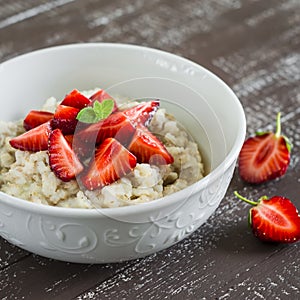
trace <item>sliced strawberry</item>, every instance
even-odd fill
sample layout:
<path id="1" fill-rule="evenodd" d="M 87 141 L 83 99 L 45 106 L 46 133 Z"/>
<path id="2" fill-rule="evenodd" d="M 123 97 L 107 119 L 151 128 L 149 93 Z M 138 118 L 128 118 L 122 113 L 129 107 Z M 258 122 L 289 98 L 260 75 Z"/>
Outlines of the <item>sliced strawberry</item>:
<path id="1" fill-rule="evenodd" d="M 117 111 L 118 109 L 117 103 L 116 102 L 105 90 L 101 89 L 100 89 L 90 97 L 91 102 L 94 103 L 95 101 L 99 101 L 101 103 L 103 100 L 108 99 L 112 99 L 114 101 L 114 105 L 113 112 Z"/>
<path id="2" fill-rule="evenodd" d="M 132 121 L 135 126 L 138 124 L 142 124 L 147 126 L 149 124 L 160 105 L 160 101 L 158 100 L 152 100 L 154 101 L 143 102 L 131 108 L 124 110 L 123 113 Z"/>
<path id="3" fill-rule="evenodd" d="M 84 159 L 91 156 L 93 154 L 95 146 L 91 147 L 90 146 L 89 144 L 82 141 L 81 139 L 77 138 L 76 134 L 74 135 L 65 135 L 65 138 L 75 153 L 80 159 Z"/>
<path id="4" fill-rule="evenodd" d="M 61 103 L 61 105 L 70 106 L 76 108 L 81 109 L 91 104 L 91 100 L 78 91 L 78 90 L 75 89 L 68 94 L 67 94 Z"/>
<path id="5" fill-rule="evenodd" d="M 14 148 L 25 151 L 30 151 L 35 152 L 47 150 L 48 146 L 48 141 L 49 135 L 51 131 L 50 121 L 47 122 L 42 124 L 16 137 L 10 140 L 10 145 Z"/>
<path id="6" fill-rule="evenodd" d="M 23 122 L 23 126 L 26 131 L 30 130 L 52 119 L 54 114 L 50 112 L 45 111 L 31 110 L 27 115 L 24 120 Z"/>
<path id="7" fill-rule="evenodd" d="M 159 101 L 151 101 L 142 103 L 132 108 L 117 112 L 113 113 L 105 119 L 86 127 L 78 132 L 77 137 L 88 143 L 95 145 L 101 143 L 105 139 L 109 137 L 113 137 L 119 141 L 122 145 L 127 146 L 131 140 L 132 137 L 135 131 L 135 126 L 140 123 L 143 124 L 147 123 L 152 117 L 156 111 L 159 105 Z"/>
<path id="8" fill-rule="evenodd" d="M 91 145 L 91 147 L 95 147 L 96 144 L 99 144 L 109 137 L 113 137 L 119 141 L 123 145 L 128 145 L 134 133 L 135 129 L 131 122 L 128 119 L 122 112 L 115 112 L 105 119 L 91 125 L 80 131 L 76 134 L 76 138 L 81 140 Z"/>
<path id="9" fill-rule="evenodd" d="M 113 138 L 107 138 L 97 149 L 94 157 L 88 167 L 87 171 L 81 179 L 82 183 L 88 190 L 92 190 L 96 189 L 101 188 L 114 182 L 122 177 L 127 174 L 131 172 L 136 165 L 136 157 L 131 153 L 123 146 L 119 142 Z"/>
<path id="10" fill-rule="evenodd" d="M 72 134 L 68 135 L 66 135 L 64 136 L 67 142 L 68 142 L 71 147 L 72 147 L 72 146 L 74 135 Z"/>
<path id="11" fill-rule="evenodd" d="M 291 146 L 287 138 L 280 134 L 280 114 L 277 115 L 277 130 L 275 134 L 273 132 L 259 133 L 257 135 L 246 140 L 239 155 L 239 174 L 244 181 L 258 184 L 281 176 L 285 174 L 290 162 L 290 152 Z"/>
<path id="12" fill-rule="evenodd" d="M 74 179 L 77 175 L 83 171 L 83 166 L 75 154 L 70 145 L 65 138 L 61 130 L 60 129 L 56 129 L 51 132 L 49 139 L 49 145 L 48 149 L 49 157 L 49 163 L 51 169 L 59 179 L 66 182 Z"/>
<path id="13" fill-rule="evenodd" d="M 279 196 L 275 196 L 269 199 L 265 196 L 260 198 L 258 202 L 255 202 L 247 199 L 235 192 L 235 195 L 242 200 L 254 206 L 249 212 L 249 223 L 255 236 L 265 242 L 288 243 L 292 243 L 300 240 L 300 217 L 296 208 L 290 200 L 284 197 Z"/>
<path id="14" fill-rule="evenodd" d="M 63 105 L 58 105 L 53 118 L 51 121 L 51 125 L 53 129 L 54 129 L 58 128 L 62 130 L 63 134 L 73 134 L 77 125 L 78 121 L 76 118 L 78 113 L 80 110 L 77 108 L 72 107 Z"/>
<path id="15" fill-rule="evenodd" d="M 170 164 L 174 162 L 174 158 L 172 156 L 168 151 L 160 140 L 155 136 L 144 126 L 142 124 L 138 125 L 138 126 L 130 144 L 129 143 L 128 150 L 136 156 L 139 163 L 147 163 L 157 165 L 161 165 Z"/>

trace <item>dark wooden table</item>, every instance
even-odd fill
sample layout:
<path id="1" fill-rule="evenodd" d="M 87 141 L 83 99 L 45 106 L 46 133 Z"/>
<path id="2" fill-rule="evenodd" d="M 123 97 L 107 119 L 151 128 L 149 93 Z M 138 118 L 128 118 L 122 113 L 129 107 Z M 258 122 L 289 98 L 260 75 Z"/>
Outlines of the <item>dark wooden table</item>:
<path id="1" fill-rule="evenodd" d="M 217 74 L 233 88 L 244 106 L 248 125 L 248 135 L 259 129 L 273 129 L 278 110 L 282 112 L 283 132 L 291 138 L 294 145 L 291 163 L 286 175 L 281 179 L 259 186 L 253 186 L 242 183 L 236 171 L 229 189 L 218 210 L 205 224 L 187 239 L 168 249 L 145 258 L 125 263 L 102 265 L 85 265 L 65 263 L 40 257 L 19 249 L 0 238 L 0 299 L 7 299 L 293 299 L 300 299 L 300 243 L 288 245 L 272 245 L 262 243 L 255 238 L 247 226 L 248 205 L 236 200 L 232 191 L 237 190 L 246 196 L 254 199 L 265 194 L 270 196 L 277 194 L 290 197 L 300 210 L 300 164 L 299 160 L 300 136 L 300 0 L 172 0 L 133 0 L 129 1 L 93 0 L 42 0 L 12 1 L 0 0 L 0 61 L 37 49 L 53 45 L 82 42 L 118 42 L 144 45 L 169 51 L 196 61 Z"/>

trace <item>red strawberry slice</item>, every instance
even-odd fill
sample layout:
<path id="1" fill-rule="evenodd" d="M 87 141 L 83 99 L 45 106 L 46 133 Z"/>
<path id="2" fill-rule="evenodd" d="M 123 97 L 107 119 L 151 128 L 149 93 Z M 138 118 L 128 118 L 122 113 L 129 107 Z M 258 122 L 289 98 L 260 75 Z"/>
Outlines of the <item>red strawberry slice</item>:
<path id="1" fill-rule="evenodd" d="M 10 144 L 13 148 L 25 151 L 30 151 L 35 152 L 47 150 L 48 146 L 48 141 L 49 135 L 51 131 L 50 121 L 47 122 L 42 124 L 16 137 L 10 140 Z"/>
<path id="2" fill-rule="evenodd" d="M 76 89 L 75 89 L 68 94 L 67 94 L 61 103 L 61 105 L 70 106 L 76 108 L 81 109 L 91 104 L 91 100 L 90 99 L 86 97 Z"/>
<path id="3" fill-rule="evenodd" d="M 244 181 L 257 184 L 279 177 L 285 174 L 290 162 L 290 155 L 291 145 L 287 138 L 281 135 L 280 116 L 280 112 L 277 117 L 277 129 L 275 135 L 273 132 L 261 133 L 257 133 L 256 136 L 248 138 L 244 144 L 239 155 L 239 174 Z"/>
<path id="4" fill-rule="evenodd" d="M 80 159 L 84 159 L 91 156 L 95 149 L 93 148 L 95 147 L 89 147 L 91 146 L 87 143 L 82 142 L 82 140 L 77 138 L 77 136 L 75 135 L 65 135 L 65 138 L 75 153 Z"/>
<path id="5" fill-rule="evenodd" d="M 23 126 L 26 131 L 30 130 L 52 119 L 54 114 L 50 112 L 45 111 L 31 110 L 27 115 L 24 120 L 23 122 Z"/>
<path id="6" fill-rule="evenodd" d="M 160 140 L 155 136 L 144 126 L 140 124 L 138 126 L 130 144 L 129 143 L 128 150 L 136 156 L 139 163 L 147 163 L 157 165 L 161 165 L 170 164 L 174 162 L 174 158 L 172 156 L 168 151 Z"/>
<path id="7" fill-rule="evenodd" d="M 89 144 L 93 147 L 97 144 L 99 144 L 109 137 L 113 137 L 119 141 L 122 145 L 126 145 L 130 142 L 135 130 L 134 126 L 132 124 L 125 115 L 121 112 L 115 112 L 109 116 L 105 119 L 91 125 L 76 133 L 76 137 L 77 139 Z"/>
<path id="8" fill-rule="evenodd" d="M 96 189 L 101 188 L 114 182 L 122 177 L 127 174 L 131 172 L 136 165 L 136 157 L 131 153 L 123 146 L 119 142 L 113 138 L 108 138 L 96 149 L 94 160 L 93 158 L 88 167 L 87 171 L 81 179 L 83 184 L 88 190 L 92 190 Z"/>
<path id="9" fill-rule="evenodd" d="M 62 130 L 63 134 L 73 134 L 77 125 L 78 121 L 76 118 L 78 113 L 80 110 L 77 108 L 72 107 L 63 105 L 58 105 L 51 123 L 52 128 L 54 129 L 58 128 Z"/>
<path id="10" fill-rule="evenodd" d="M 275 196 L 269 199 L 265 196 L 260 198 L 258 202 L 255 202 L 247 199 L 235 192 L 235 195 L 240 199 L 254 206 L 249 212 L 249 223 L 255 236 L 265 242 L 288 243 L 292 243 L 298 241 L 300 238 L 300 217 L 296 208 L 291 201 L 287 198 L 279 196 Z"/>
<path id="11" fill-rule="evenodd" d="M 94 103 L 95 101 L 99 101 L 100 103 L 107 99 L 112 99 L 114 101 L 114 105 L 113 112 L 117 111 L 118 109 L 117 103 L 116 102 L 105 90 L 101 89 L 100 89 L 90 97 L 91 103 Z"/>
<path id="12" fill-rule="evenodd" d="M 83 141 L 92 145 L 99 144 L 105 139 L 109 137 L 113 137 L 119 141 L 122 145 L 127 146 L 131 140 L 132 137 L 135 131 L 135 126 L 140 123 L 144 124 L 148 122 L 152 117 L 156 111 L 159 105 L 159 101 L 150 101 L 149 103 L 144 102 L 132 108 L 128 109 L 124 111 L 120 111 L 113 113 L 105 119 L 86 127 L 82 130 L 78 130 L 77 137 Z"/>
<path id="13" fill-rule="evenodd" d="M 60 129 L 56 129 L 51 132 L 49 139 L 49 145 L 48 149 L 49 159 L 50 168 L 55 174 L 58 178 L 65 182 L 69 181 L 73 179 L 80 173 L 83 171 L 83 166 L 77 157 Z"/>
<path id="14" fill-rule="evenodd" d="M 123 113 L 132 121 L 135 126 L 138 124 L 142 124 L 146 126 L 149 124 L 160 105 L 160 101 L 158 100 L 152 100 L 154 101 L 143 102 L 131 108 L 124 110 Z"/>
<path id="15" fill-rule="evenodd" d="M 69 144 L 71 146 L 72 148 L 72 146 L 74 135 L 70 134 L 71 135 L 66 135 L 64 136 L 66 140 Z"/>

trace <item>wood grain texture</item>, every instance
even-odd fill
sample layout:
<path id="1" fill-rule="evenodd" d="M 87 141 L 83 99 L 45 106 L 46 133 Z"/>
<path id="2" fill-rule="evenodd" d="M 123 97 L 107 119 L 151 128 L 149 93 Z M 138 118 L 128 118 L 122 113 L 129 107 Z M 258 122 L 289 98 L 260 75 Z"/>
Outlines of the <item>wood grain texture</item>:
<path id="1" fill-rule="evenodd" d="M 12 245 L 0 238 L 0 299 L 300 299 L 300 243 L 288 246 L 264 244 L 255 239 L 247 226 L 248 205 L 233 198 L 233 191 L 237 190 L 253 199 L 265 194 L 269 195 L 280 194 L 291 198 L 299 209 L 300 205 L 299 189 L 300 173 L 299 153 L 300 144 L 300 0 L 191 0 L 187 1 L 151 0 L 114 1 L 102 0 L 6 1 L 0 0 L 0 62 L 35 49 L 61 44 L 84 42 L 119 42 L 143 45 L 161 49 L 186 57 L 208 68 L 229 84 L 239 97 L 245 109 L 249 135 L 259 129 L 268 130 L 274 128 L 277 111 L 282 111 L 283 132 L 291 138 L 294 146 L 291 164 L 286 175 L 280 179 L 257 187 L 243 183 L 236 172 L 229 189 L 219 208 L 207 223 L 185 240 L 170 248 L 145 258 L 121 264 L 99 265 L 87 265 L 71 264 L 50 260 L 33 255 Z"/>

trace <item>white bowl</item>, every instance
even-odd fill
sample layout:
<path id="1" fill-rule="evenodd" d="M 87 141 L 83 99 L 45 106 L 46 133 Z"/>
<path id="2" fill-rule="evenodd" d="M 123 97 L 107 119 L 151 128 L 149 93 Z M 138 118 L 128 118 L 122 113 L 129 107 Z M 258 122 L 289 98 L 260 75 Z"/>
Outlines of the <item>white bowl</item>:
<path id="1" fill-rule="evenodd" d="M 87 263 L 98 263 L 117 262 L 142 257 L 168 247 L 188 236 L 207 220 L 216 209 L 224 196 L 231 180 L 238 155 L 244 140 L 246 123 L 242 107 L 236 96 L 224 82 L 204 68 L 186 59 L 161 51 L 132 45 L 110 44 L 76 44 L 50 48 L 23 55 L 0 64 L 0 86 L 1 102 L 0 120 L 10 121 L 22 118 L 31 109 L 37 109 L 50 95 L 60 99 L 72 89 L 86 90 L 98 87 L 104 88 L 109 92 L 136 98 L 152 97 L 162 99 L 162 103 L 190 132 L 198 143 L 203 156 L 208 174 L 196 183 L 176 193 L 155 201 L 127 207 L 88 210 L 53 207 L 28 202 L 0 192 L 0 233 L 3 238 L 24 249 L 43 256 L 70 262 Z"/>

